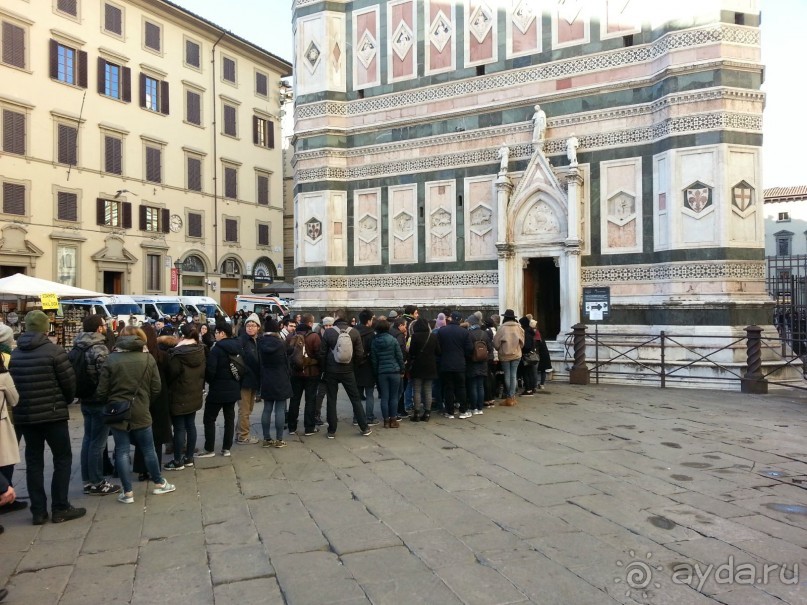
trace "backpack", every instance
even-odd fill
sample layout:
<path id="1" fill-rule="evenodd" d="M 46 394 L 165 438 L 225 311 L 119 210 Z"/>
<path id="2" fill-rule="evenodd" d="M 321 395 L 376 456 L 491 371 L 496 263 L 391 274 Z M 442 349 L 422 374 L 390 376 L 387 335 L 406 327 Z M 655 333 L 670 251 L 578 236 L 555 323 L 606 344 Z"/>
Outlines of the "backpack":
<path id="1" fill-rule="evenodd" d="M 246 374 L 247 370 L 246 364 L 240 352 L 235 354 L 228 354 L 228 367 L 233 379 L 240 383 Z"/>
<path id="2" fill-rule="evenodd" d="M 88 349 L 75 346 L 68 352 L 68 358 L 73 368 L 76 379 L 76 396 L 80 399 L 91 398 L 95 393 L 99 382 L 91 377 L 89 373 L 89 364 L 87 358 Z"/>
<path id="3" fill-rule="evenodd" d="M 473 348 L 472 361 L 476 362 L 480 362 L 488 360 L 488 348 L 485 342 L 481 339 L 474 341 Z"/>
<path id="4" fill-rule="evenodd" d="M 292 350 L 290 356 L 290 362 L 291 366 L 294 371 L 301 371 L 306 367 L 306 363 L 308 356 L 306 349 L 304 336 L 301 334 L 295 334 L 291 341 Z"/>
<path id="5" fill-rule="evenodd" d="M 338 363 L 346 364 L 351 362 L 353 357 L 353 346 L 349 331 L 350 327 L 345 329 L 339 329 L 339 334 L 333 350 L 334 359 Z"/>

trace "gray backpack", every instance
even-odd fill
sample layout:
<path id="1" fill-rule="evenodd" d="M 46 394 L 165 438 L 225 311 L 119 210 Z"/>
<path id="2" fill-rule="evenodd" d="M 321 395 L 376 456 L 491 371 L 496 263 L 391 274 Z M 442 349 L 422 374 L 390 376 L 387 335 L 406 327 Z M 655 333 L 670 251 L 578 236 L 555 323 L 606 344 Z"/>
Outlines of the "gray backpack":
<path id="1" fill-rule="evenodd" d="M 335 345 L 333 351 L 334 358 L 337 363 L 346 364 L 351 362 L 353 357 L 353 346 L 351 337 L 349 332 L 350 328 L 339 329 L 339 334 Z"/>

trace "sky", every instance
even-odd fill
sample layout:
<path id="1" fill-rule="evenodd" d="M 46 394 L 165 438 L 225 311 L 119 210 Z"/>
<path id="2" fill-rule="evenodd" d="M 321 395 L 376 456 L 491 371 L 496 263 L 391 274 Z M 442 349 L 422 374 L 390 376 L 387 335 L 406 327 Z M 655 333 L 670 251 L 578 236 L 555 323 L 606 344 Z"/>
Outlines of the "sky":
<path id="1" fill-rule="evenodd" d="M 765 65 L 765 82 L 762 88 L 767 97 L 763 120 L 763 188 L 807 185 L 807 172 L 800 154 L 795 151 L 795 141 L 807 141 L 807 122 L 804 118 L 804 101 L 807 91 L 807 82 L 803 76 L 803 66 L 799 56 L 803 54 L 797 44 L 804 34 L 803 26 L 807 21 L 807 0 L 759 0 L 762 7 L 762 52 Z M 293 58 L 292 0 L 173 0 L 174 2 L 261 47 L 291 63 Z"/>

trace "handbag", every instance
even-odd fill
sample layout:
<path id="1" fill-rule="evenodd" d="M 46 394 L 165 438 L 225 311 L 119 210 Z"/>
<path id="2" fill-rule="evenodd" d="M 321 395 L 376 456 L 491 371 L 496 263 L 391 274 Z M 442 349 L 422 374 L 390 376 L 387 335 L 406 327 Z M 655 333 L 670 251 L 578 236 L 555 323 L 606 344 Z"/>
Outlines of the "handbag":
<path id="1" fill-rule="evenodd" d="M 148 360 L 146 360 L 146 365 L 140 381 L 138 381 L 138 386 L 133 396 L 128 400 L 124 400 L 112 401 L 105 404 L 103 410 L 103 420 L 105 424 L 113 424 L 130 420 L 131 416 L 131 408 L 136 397 L 139 392 L 148 368 Z"/>
<path id="2" fill-rule="evenodd" d="M 524 360 L 526 364 L 532 365 L 533 364 L 537 364 L 540 360 L 538 352 L 534 349 L 532 349 L 524 356 Z"/>

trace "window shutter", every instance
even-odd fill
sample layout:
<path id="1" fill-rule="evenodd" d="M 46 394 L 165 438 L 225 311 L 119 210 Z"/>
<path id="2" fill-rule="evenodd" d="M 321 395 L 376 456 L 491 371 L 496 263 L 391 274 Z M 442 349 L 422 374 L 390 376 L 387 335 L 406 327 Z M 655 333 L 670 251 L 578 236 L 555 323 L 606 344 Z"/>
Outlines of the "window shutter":
<path id="1" fill-rule="evenodd" d="M 10 183 L 3 183 L 3 212 L 7 214 L 21 215 L 25 215 L 25 185 Z"/>
<path id="2" fill-rule="evenodd" d="M 188 236 L 193 237 L 202 237 L 202 215 L 195 213 L 188 213 Z"/>
<path id="3" fill-rule="evenodd" d="M 235 168 L 229 167 L 224 167 L 225 195 L 226 198 L 237 199 L 237 173 Z"/>
<path id="4" fill-rule="evenodd" d="M 201 125 L 201 115 L 200 104 L 201 98 L 198 93 L 188 90 L 186 92 L 187 114 L 187 121 L 192 124 Z"/>
<path id="5" fill-rule="evenodd" d="M 269 245 L 269 226 L 264 224 L 258 224 L 258 245 L 267 246 Z"/>
<path id="6" fill-rule="evenodd" d="M 63 124 L 58 124 L 58 162 L 63 164 L 74 165 L 77 163 L 77 129 L 73 127 Z"/>
<path id="7" fill-rule="evenodd" d="M 194 67 L 200 67 L 200 48 L 198 44 L 189 40 L 186 40 L 186 63 Z"/>
<path id="8" fill-rule="evenodd" d="M 147 214 L 148 208 L 144 205 L 139 205 L 139 228 L 141 231 L 145 231 L 147 227 Z"/>
<path id="9" fill-rule="evenodd" d="M 58 10 L 73 16 L 77 16 L 77 0 L 57 0 L 57 6 Z"/>
<path id="10" fill-rule="evenodd" d="M 201 160 L 194 157 L 187 157 L 187 167 L 188 175 L 187 173 L 188 189 L 194 191 L 202 191 L 201 174 Z"/>
<path id="11" fill-rule="evenodd" d="M 230 242 L 238 242 L 238 222 L 234 219 L 225 219 L 225 241 Z"/>
<path id="12" fill-rule="evenodd" d="M 122 155 L 121 157 L 122 144 L 121 140 L 115 137 L 105 136 L 105 171 L 109 173 L 118 174 L 122 174 Z"/>
<path id="13" fill-rule="evenodd" d="M 153 50 L 160 52 L 161 50 L 160 31 L 160 27 L 154 23 L 146 22 L 145 25 L 145 45 Z"/>
<path id="14" fill-rule="evenodd" d="M 66 192 L 58 192 L 57 199 L 58 203 L 57 212 L 57 220 L 70 221 L 74 222 L 78 220 L 77 213 L 77 194 Z"/>
<path id="15" fill-rule="evenodd" d="M 103 58 L 99 57 L 97 61 L 97 66 L 98 71 L 97 78 L 97 92 L 100 94 L 105 94 L 106 88 L 106 62 Z"/>
<path id="16" fill-rule="evenodd" d="M 168 81 L 161 81 L 160 102 L 160 110 L 162 114 L 169 115 L 169 85 Z"/>
<path id="17" fill-rule="evenodd" d="M 109 4 L 105 4 L 105 30 L 114 33 L 118 35 L 122 35 L 122 11 L 118 8 Z"/>
<path id="18" fill-rule="evenodd" d="M 2 113 L 3 121 L 3 152 L 25 155 L 25 114 L 4 109 Z"/>
<path id="19" fill-rule="evenodd" d="M 7 64 L 21 68 L 25 68 L 25 30 L 9 22 L 2 22 L 2 61 Z"/>
<path id="20" fill-rule="evenodd" d="M 256 93 L 263 96 L 267 96 L 268 92 L 268 80 L 266 75 L 262 73 L 258 72 L 256 75 Z"/>
<path id="21" fill-rule="evenodd" d="M 258 205 L 269 205 L 269 178 L 266 176 L 260 175 L 257 177 L 258 187 Z"/>
<path id="22" fill-rule="evenodd" d="M 131 102 L 131 69 L 127 67 L 122 67 L 122 100 L 125 102 Z"/>
<path id="23" fill-rule="evenodd" d="M 105 209 L 106 201 L 102 198 L 96 198 L 96 225 L 106 225 L 105 214 Z"/>
<path id="24" fill-rule="evenodd" d="M 236 108 L 232 106 L 228 105 L 223 105 L 224 119 L 224 133 L 231 136 L 236 136 Z"/>
<path id="25" fill-rule="evenodd" d="M 123 228 L 128 229 L 132 227 L 132 204 L 129 202 L 122 202 L 123 216 Z"/>
<path id="26" fill-rule="evenodd" d="M 253 116 L 253 143 L 257 145 L 260 141 L 259 134 L 260 122 L 260 118 L 257 116 Z"/>
<path id="27" fill-rule="evenodd" d="M 170 209 L 161 209 L 161 219 L 160 230 L 164 233 L 168 233 L 170 230 Z"/>
<path id="28" fill-rule="evenodd" d="M 87 88 L 88 84 L 88 56 L 86 52 L 81 50 L 77 51 L 78 59 L 78 85 L 83 88 Z"/>
<path id="29" fill-rule="evenodd" d="M 146 180 L 151 182 L 160 183 L 162 182 L 161 173 L 161 149 L 153 147 L 146 147 Z"/>
<path id="30" fill-rule="evenodd" d="M 55 40 L 51 39 L 49 42 L 49 50 L 50 58 L 49 56 L 50 76 L 53 79 L 58 79 L 58 44 Z"/>
<path id="31" fill-rule="evenodd" d="M 139 100 L 141 108 L 146 108 L 146 76 L 144 73 L 140 73 L 139 77 L 140 85 L 140 98 Z"/>
<path id="32" fill-rule="evenodd" d="M 267 145 L 270 149 L 274 149 L 275 145 L 274 128 L 274 123 L 270 120 L 266 120 L 266 126 L 268 141 L 268 145 Z"/>

